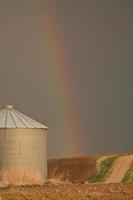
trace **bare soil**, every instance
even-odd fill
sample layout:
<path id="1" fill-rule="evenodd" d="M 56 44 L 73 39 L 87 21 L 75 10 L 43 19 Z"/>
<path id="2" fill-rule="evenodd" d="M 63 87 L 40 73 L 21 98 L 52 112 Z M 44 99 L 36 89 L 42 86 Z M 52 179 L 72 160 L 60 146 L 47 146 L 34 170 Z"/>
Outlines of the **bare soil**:
<path id="1" fill-rule="evenodd" d="M 93 183 L 89 184 L 87 181 L 96 171 L 96 161 L 100 156 L 90 156 L 86 158 L 74 158 L 58 159 L 48 160 L 48 174 L 52 181 L 48 181 L 42 186 L 9 186 L 6 188 L 0 188 L 0 200 L 133 200 L 133 183 L 129 184 L 119 183 Z M 75 182 L 74 184 L 69 182 Z M 119 170 L 116 172 L 119 173 Z M 67 182 L 60 182 L 65 181 Z"/>
<path id="2" fill-rule="evenodd" d="M 133 200 L 133 184 L 82 184 L 78 185 L 70 184 L 62 184 L 60 185 L 53 185 L 38 187 L 40 186 L 30 187 L 21 187 L 5 189 L 0 189 L 0 199 L 3 200 Z"/>
<path id="3" fill-rule="evenodd" d="M 120 183 L 123 179 L 125 175 L 133 161 L 133 155 L 129 155 L 127 156 L 123 156 L 116 159 L 113 165 L 112 171 L 110 175 L 105 182 L 108 183 Z"/>

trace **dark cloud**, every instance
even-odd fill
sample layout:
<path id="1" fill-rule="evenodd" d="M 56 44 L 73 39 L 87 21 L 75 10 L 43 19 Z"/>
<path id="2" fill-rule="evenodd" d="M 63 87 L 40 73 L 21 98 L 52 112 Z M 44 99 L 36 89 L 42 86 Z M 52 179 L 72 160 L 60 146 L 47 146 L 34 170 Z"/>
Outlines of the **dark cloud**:
<path id="1" fill-rule="evenodd" d="M 0 95 L 0 104 L 9 103 L 15 104 L 17 108 L 42 122 L 50 127 L 48 155 L 53 157 L 60 156 L 67 156 L 69 147 L 66 148 L 64 139 L 67 133 L 63 128 L 64 120 L 60 121 L 62 115 L 54 103 L 55 93 L 50 91 L 49 82 L 47 59 L 43 54 L 44 50 L 44 45 L 45 25 L 43 21 L 43 14 L 49 9 L 54 11 L 57 17 L 55 21 L 58 30 L 63 37 L 61 40 L 66 51 L 68 60 L 71 67 L 72 86 L 74 90 L 74 96 L 77 118 L 80 123 L 81 128 L 80 133 L 80 141 L 85 147 L 85 149 L 78 149 L 81 155 L 86 155 L 91 153 L 112 152 L 127 152 L 132 151 L 133 129 L 133 125 L 132 121 L 133 117 L 133 58 L 132 54 L 133 48 L 133 42 L 132 38 L 133 32 L 133 2 L 129 0 L 108 1 L 104 0 L 79 0 L 75 1 L 63 0 L 50 0 L 46 1 L 40 0 L 37 1 L 33 0 L 2 0 L 0 3 Z M 76 143 L 80 146 L 78 139 L 72 142 Z M 71 155 L 76 155 L 76 153 L 71 152 Z M 55 116 L 59 116 L 57 120 Z"/>

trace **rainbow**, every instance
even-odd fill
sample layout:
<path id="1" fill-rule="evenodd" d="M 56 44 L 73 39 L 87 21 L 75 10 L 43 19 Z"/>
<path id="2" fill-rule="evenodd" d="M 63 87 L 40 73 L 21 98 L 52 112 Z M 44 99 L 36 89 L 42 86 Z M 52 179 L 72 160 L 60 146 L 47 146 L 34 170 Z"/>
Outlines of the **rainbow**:
<path id="1" fill-rule="evenodd" d="M 85 145 L 83 143 L 83 136 L 81 132 L 82 128 L 81 128 L 75 104 L 76 99 L 75 98 L 73 86 L 73 79 L 71 71 L 71 65 L 70 65 L 66 50 L 63 43 L 63 36 L 60 30 L 57 17 L 54 11 L 51 8 L 46 11 L 42 11 L 43 13 L 42 17 L 43 15 L 44 33 L 45 33 L 44 38 L 44 53 L 45 57 L 47 56 L 48 63 L 49 83 L 49 88 L 54 94 L 54 98 L 55 96 L 54 102 L 60 117 L 59 117 L 58 121 L 61 120 L 62 131 L 63 129 L 64 131 L 63 136 L 62 140 L 63 140 L 65 155 L 68 156 L 73 156 L 78 155 L 82 152 L 84 152 Z"/>

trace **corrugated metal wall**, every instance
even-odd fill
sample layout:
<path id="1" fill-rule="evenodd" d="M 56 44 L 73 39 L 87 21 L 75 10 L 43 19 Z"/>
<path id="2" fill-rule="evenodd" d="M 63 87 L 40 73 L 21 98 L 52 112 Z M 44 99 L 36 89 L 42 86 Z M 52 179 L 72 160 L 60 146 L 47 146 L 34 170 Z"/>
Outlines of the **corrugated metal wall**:
<path id="1" fill-rule="evenodd" d="M 31 183 L 40 183 L 44 181 L 47 177 L 47 131 L 43 129 L 17 129 L 12 128 L 8 129 L 0 129 L 0 181 L 6 182 L 13 183 L 13 181 L 24 184 Z M 15 179 L 14 181 L 15 177 L 16 175 L 16 181 Z"/>

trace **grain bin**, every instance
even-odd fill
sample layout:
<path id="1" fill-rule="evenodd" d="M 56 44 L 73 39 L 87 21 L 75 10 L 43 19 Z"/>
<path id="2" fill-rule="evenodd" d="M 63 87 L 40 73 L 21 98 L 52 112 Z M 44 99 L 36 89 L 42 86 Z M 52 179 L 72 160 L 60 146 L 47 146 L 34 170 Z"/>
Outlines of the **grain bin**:
<path id="1" fill-rule="evenodd" d="M 11 105 L 5 105 L 0 108 L 0 183 L 9 184 L 42 184 L 47 177 L 47 132 L 48 128 L 47 127 L 32 119 L 18 111 Z"/>

